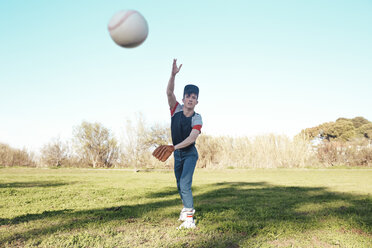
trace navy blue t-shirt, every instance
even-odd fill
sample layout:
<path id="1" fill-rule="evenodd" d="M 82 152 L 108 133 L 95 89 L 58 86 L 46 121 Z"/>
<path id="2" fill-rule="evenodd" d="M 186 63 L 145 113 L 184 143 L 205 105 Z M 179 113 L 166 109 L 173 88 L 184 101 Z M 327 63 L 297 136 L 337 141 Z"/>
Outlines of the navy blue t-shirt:
<path id="1" fill-rule="evenodd" d="M 171 132 L 173 145 L 176 145 L 180 143 L 186 139 L 190 134 L 193 128 L 201 132 L 202 124 L 203 126 L 201 115 L 197 113 L 194 112 L 193 116 L 187 117 L 183 114 L 183 105 L 181 105 L 177 102 L 175 106 L 171 111 Z M 195 143 L 194 143 L 189 146 L 181 149 L 181 150 L 185 150 L 189 148 L 190 147 L 195 145 Z"/>

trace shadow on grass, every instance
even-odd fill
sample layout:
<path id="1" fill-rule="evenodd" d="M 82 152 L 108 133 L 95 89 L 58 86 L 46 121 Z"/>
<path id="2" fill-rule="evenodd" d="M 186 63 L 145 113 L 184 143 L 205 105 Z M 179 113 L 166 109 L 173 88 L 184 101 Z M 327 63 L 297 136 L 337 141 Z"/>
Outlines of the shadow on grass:
<path id="1" fill-rule="evenodd" d="M 147 198 L 162 198 L 170 196 L 178 195 L 179 194 L 176 187 L 165 187 L 167 188 L 163 188 L 162 191 L 156 192 L 151 192 L 147 194 L 146 195 Z"/>
<path id="2" fill-rule="evenodd" d="M 0 188 L 23 188 L 42 187 L 55 187 L 69 185 L 74 183 L 72 182 L 67 182 L 69 183 L 61 182 L 42 181 L 35 181 L 33 182 L 22 182 L 4 183 L 0 183 Z"/>
<path id="3" fill-rule="evenodd" d="M 248 242 L 258 236 L 269 240 L 283 234 L 300 233 L 323 228 L 331 223 L 340 222 L 346 229 L 351 228 L 357 229 L 364 235 L 371 235 L 372 227 L 372 202 L 370 197 L 363 195 L 333 192 L 321 187 L 289 187 L 272 185 L 265 182 L 225 182 L 201 186 L 194 188 L 194 200 L 196 204 L 196 215 L 198 228 L 192 231 L 194 236 L 201 233 L 219 233 L 219 235 L 200 235 L 200 238 L 190 240 L 177 244 L 187 247 L 239 247 L 240 242 Z M 133 205 L 125 205 L 108 208 L 77 211 L 69 210 L 49 211 L 38 214 L 29 214 L 9 219 L 0 219 L 0 225 L 9 226 L 21 223 L 41 220 L 46 223 L 45 227 L 22 231 L 18 232 L 11 236 L 0 238 L 0 246 L 37 237 L 41 238 L 47 235 L 62 231 L 68 232 L 85 228 L 98 223 L 102 225 L 113 220 L 122 220 L 129 223 L 133 220 L 147 216 L 150 211 L 162 213 L 162 217 L 177 218 L 178 211 L 164 215 L 163 209 L 180 205 L 180 200 L 172 196 L 179 193 L 173 188 L 164 188 L 156 193 L 148 193 L 147 197 L 155 200 L 155 202 Z M 166 199 L 171 196 L 175 199 Z"/>

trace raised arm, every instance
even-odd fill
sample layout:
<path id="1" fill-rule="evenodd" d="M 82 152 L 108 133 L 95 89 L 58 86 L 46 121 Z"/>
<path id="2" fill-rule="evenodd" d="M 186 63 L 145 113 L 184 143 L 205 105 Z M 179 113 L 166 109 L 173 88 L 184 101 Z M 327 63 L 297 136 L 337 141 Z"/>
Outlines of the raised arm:
<path id="1" fill-rule="evenodd" d="M 174 94 L 174 90 L 175 78 L 176 75 L 180 70 L 182 66 L 182 63 L 178 68 L 176 63 L 178 59 L 174 59 L 173 62 L 172 70 L 170 78 L 168 84 L 166 93 L 168 98 L 168 103 L 171 109 L 173 109 L 177 102 L 176 98 Z"/>

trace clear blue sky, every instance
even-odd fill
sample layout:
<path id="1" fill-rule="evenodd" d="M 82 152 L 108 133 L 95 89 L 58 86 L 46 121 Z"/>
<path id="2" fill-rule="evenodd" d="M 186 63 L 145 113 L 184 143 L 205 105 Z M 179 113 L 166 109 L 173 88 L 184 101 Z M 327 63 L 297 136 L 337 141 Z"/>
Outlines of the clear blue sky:
<path id="1" fill-rule="evenodd" d="M 6 0 L 0 2 L 0 142 L 16 147 L 36 150 L 56 136 L 69 140 L 73 128 L 83 121 L 100 122 L 119 136 L 127 118 L 133 118 L 135 113 L 142 112 L 149 124 L 169 122 L 169 113 L 165 91 L 170 74 L 172 59 L 176 57 L 183 66 L 176 80 L 176 96 L 181 101 L 183 86 L 188 83 L 194 83 L 200 86 L 199 104 L 196 109 L 203 117 L 203 133 L 214 135 L 252 136 L 269 133 L 293 135 L 305 128 L 342 117 L 362 116 L 372 121 L 372 1 L 315 0 L 311 1 L 215 1 L 90 1 Z M 142 13 L 149 23 L 149 37 L 139 48 L 125 49 L 114 44 L 107 31 L 107 25 L 112 15 L 121 9 L 135 9 Z"/>

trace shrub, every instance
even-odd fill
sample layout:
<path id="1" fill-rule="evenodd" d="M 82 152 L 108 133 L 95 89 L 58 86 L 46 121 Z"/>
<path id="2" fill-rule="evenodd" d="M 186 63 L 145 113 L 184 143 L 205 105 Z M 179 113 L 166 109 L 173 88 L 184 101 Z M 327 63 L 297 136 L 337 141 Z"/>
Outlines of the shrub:
<path id="1" fill-rule="evenodd" d="M 119 147 L 117 141 L 109 129 L 105 128 L 102 124 L 98 123 L 93 123 L 84 122 L 79 126 L 74 128 L 74 140 L 76 148 L 76 151 L 81 160 L 94 168 L 99 167 L 106 167 L 104 168 L 112 167 L 117 161 L 119 153 Z"/>
<path id="2" fill-rule="evenodd" d="M 214 137 L 204 135 L 197 139 L 197 143 L 199 154 L 199 158 L 198 167 L 219 167 L 258 168 L 294 167 L 303 167 L 312 165 L 317 162 L 314 155 L 310 149 L 309 141 L 304 138 L 298 137 L 292 140 L 285 136 L 265 135 L 260 136 L 250 139 L 246 137 L 230 138 L 232 137 Z"/>
<path id="3" fill-rule="evenodd" d="M 322 144 L 318 147 L 317 153 L 319 161 L 326 166 L 342 165 L 351 166 L 368 166 L 372 165 L 372 147 L 369 142 L 369 141 L 363 138 L 355 139 L 351 141 L 346 142 L 338 141 L 327 141 Z"/>
<path id="4" fill-rule="evenodd" d="M 31 154 L 29 153 L 24 149 L 22 150 L 10 147 L 9 145 L 0 143 L 0 165 L 3 166 L 9 167 L 16 166 L 30 166 L 35 168 L 36 164 L 33 160 Z"/>

